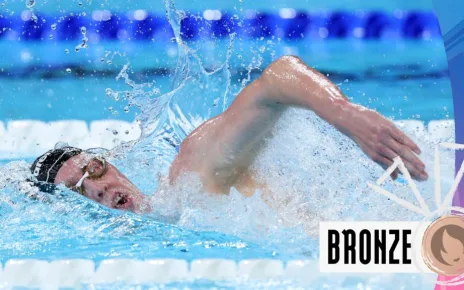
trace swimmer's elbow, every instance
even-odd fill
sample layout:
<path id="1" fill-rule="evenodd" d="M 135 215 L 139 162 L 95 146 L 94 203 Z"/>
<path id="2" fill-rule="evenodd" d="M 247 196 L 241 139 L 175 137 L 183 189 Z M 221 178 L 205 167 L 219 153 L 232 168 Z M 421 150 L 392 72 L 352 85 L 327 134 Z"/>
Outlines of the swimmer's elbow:
<path id="1" fill-rule="evenodd" d="M 282 73 L 288 73 L 295 72 L 295 64 L 300 64 L 304 62 L 298 57 L 291 55 L 286 55 L 279 58 L 269 65 L 263 72 L 261 78 L 265 81 L 271 84 L 276 81 L 282 78 Z"/>
<path id="2" fill-rule="evenodd" d="M 295 63 L 303 63 L 303 61 L 298 56 L 292 55 L 286 55 L 280 57 L 272 63 L 269 67 L 273 66 L 288 67 Z"/>
<path id="3" fill-rule="evenodd" d="M 292 88 L 289 88 L 290 82 L 287 81 L 288 76 L 297 76 L 298 72 L 296 68 L 300 64 L 304 64 L 302 60 L 298 56 L 288 55 L 279 58 L 269 65 L 263 72 L 260 78 L 257 80 L 262 89 L 264 93 L 266 103 L 271 104 L 278 104 L 285 103 L 285 99 L 289 94 Z"/>

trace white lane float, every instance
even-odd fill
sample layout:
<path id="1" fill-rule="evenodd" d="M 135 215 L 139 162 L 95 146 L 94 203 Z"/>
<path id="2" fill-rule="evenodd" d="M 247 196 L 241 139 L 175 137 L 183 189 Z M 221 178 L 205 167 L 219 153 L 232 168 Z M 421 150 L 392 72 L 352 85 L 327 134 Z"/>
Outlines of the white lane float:
<path id="1" fill-rule="evenodd" d="M 117 120 L 97 120 L 88 124 L 84 121 L 74 120 L 55 121 L 46 123 L 41 121 L 31 120 L 9 121 L 6 125 L 0 122 L 0 159 L 5 158 L 28 158 L 36 157 L 54 146 L 58 141 L 67 142 L 69 145 L 84 148 L 100 147 L 102 148 L 111 149 L 122 143 L 138 139 L 141 134 L 140 126 L 135 122 L 128 122 Z M 431 141 L 452 142 L 454 138 L 454 120 L 436 120 L 430 121 L 426 126 L 421 120 L 400 120 L 394 122 L 398 127 L 409 135 L 416 141 Z"/>
<path id="2" fill-rule="evenodd" d="M 238 274 L 239 278 L 257 280 L 280 279 L 284 274 L 284 267 L 283 262 L 279 260 L 267 259 L 252 259 L 250 260 L 243 260 L 239 262 L 238 267 Z"/>
<path id="3" fill-rule="evenodd" d="M 48 283 L 56 288 L 79 288 L 81 284 L 89 283 L 91 280 L 95 272 L 95 265 L 92 260 L 78 259 L 71 260 L 58 260 L 50 262 L 48 275 Z"/>
<path id="4" fill-rule="evenodd" d="M 11 260 L 7 261 L 5 265 L 4 270 L 1 276 L 1 285 L 3 285 L 7 288 L 22 287 L 29 288 L 33 288 L 38 287 L 43 288 L 48 284 L 47 278 L 49 270 L 49 263 L 46 261 L 31 259 L 26 259 L 22 260 Z"/>
<path id="5" fill-rule="evenodd" d="M 190 278 L 195 279 L 220 280 L 232 280 L 236 279 L 237 275 L 237 265 L 234 260 L 214 259 L 199 259 L 191 262 Z"/>

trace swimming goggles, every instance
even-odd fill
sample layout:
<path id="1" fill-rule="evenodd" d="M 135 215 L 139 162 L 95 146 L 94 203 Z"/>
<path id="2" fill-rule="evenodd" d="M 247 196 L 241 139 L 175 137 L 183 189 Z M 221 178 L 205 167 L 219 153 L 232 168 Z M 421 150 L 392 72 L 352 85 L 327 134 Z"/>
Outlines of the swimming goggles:
<path id="1" fill-rule="evenodd" d="M 107 167 L 107 163 L 104 157 L 100 156 L 96 156 L 96 157 L 91 158 L 89 162 L 87 164 L 83 169 L 84 170 L 84 174 L 81 178 L 73 188 L 73 190 L 74 190 L 78 191 L 81 195 L 85 195 L 85 191 L 82 185 L 84 181 L 86 178 L 93 179 L 97 179 L 101 177 L 106 173 L 108 169 Z"/>

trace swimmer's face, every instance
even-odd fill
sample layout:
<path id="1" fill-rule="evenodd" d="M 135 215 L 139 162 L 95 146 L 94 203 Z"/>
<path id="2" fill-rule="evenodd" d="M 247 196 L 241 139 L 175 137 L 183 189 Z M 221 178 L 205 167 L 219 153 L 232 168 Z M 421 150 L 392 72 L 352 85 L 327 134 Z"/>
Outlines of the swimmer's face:
<path id="1" fill-rule="evenodd" d="M 85 178 L 81 187 L 84 196 L 110 208 L 132 211 L 138 213 L 148 212 L 150 209 L 146 198 L 134 184 L 114 166 L 106 161 L 107 171 L 100 177 L 95 179 Z M 58 172 L 55 180 L 55 184 L 63 183 L 67 188 L 73 188 L 85 174 L 84 167 L 89 164 L 90 158 L 85 154 L 81 154 L 71 158 L 65 162 Z"/>

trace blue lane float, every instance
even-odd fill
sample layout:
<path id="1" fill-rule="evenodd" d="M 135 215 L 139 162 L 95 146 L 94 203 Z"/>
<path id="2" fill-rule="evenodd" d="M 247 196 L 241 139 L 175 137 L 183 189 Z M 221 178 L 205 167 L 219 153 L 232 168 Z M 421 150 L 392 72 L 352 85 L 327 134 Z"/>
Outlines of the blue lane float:
<path id="1" fill-rule="evenodd" d="M 206 21 L 202 16 L 193 14 L 188 14 L 181 22 L 181 34 L 185 40 L 188 40 L 195 39 L 199 38 L 206 28 Z"/>
<path id="2" fill-rule="evenodd" d="M 296 12 L 295 17 L 282 19 L 281 22 L 283 23 L 284 37 L 288 39 L 293 39 L 291 40 L 306 38 L 306 32 L 310 25 L 310 21 L 311 21 L 310 17 L 307 13 L 303 12 Z M 288 15 L 291 16 L 293 15 Z"/>
<path id="3" fill-rule="evenodd" d="M 403 25 L 402 21 L 393 15 L 386 14 L 381 12 L 371 12 L 366 18 L 364 36 L 365 39 L 378 39 L 392 37 L 400 37 L 402 34 L 402 29 Z"/>
<path id="4" fill-rule="evenodd" d="M 166 29 L 166 26 L 169 24 L 165 17 L 161 17 L 158 15 L 149 15 L 145 18 L 134 19 L 130 24 L 128 31 L 129 35 L 132 39 L 137 40 L 145 41 L 153 39 L 161 30 Z"/>
<path id="5" fill-rule="evenodd" d="M 350 38 L 354 36 L 358 36 L 358 38 L 362 38 L 362 33 L 356 34 L 357 28 L 360 32 L 364 30 L 364 21 L 363 17 L 352 13 L 336 12 L 331 15 L 327 23 L 328 38 Z"/>
<path id="6" fill-rule="evenodd" d="M 56 29 L 57 33 L 57 39 L 61 41 L 72 40 L 74 40 L 78 38 L 80 34 L 80 28 L 86 25 L 87 21 L 82 17 L 72 15 L 74 16 L 69 16 L 65 18 L 58 24 Z"/>
<path id="7" fill-rule="evenodd" d="M 268 37 L 272 37 L 275 33 L 278 24 L 279 18 L 277 15 L 266 13 L 258 13 L 245 17 L 245 18 L 242 24 L 242 31 L 241 35 L 244 36 L 254 38 Z"/>
<path id="8" fill-rule="evenodd" d="M 24 21 L 22 24 L 21 34 L 20 37 L 25 40 L 40 40 L 44 37 L 44 33 L 46 29 L 47 22 L 49 22 L 49 19 L 41 15 L 36 15 L 37 19 L 37 21 Z"/>
<path id="9" fill-rule="evenodd" d="M 424 36 L 439 36 L 440 32 L 439 25 L 435 15 L 432 13 L 414 12 L 410 12 L 407 16 L 404 22 L 403 27 L 403 35 L 408 38 L 420 38 Z"/>
<path id="10" fill-rule="evenodd" d="M 403 11 L 392 13 L 387 13 L 379 11 L 363 12 L 355 12 L 337 11 L 325 13 L 309 13 L 287 8 L 274 13 L 251 11 L 246 11 L 240 16 L 226 11 L 212 10 L 207 10 L 200 13 L 187 13 L 181 24 L 181 30 L 183 37 L 187 40 L 210 38 L 224 38 L 233 33 L 244 38 L 266 38 L 277 37 L 288 40 L 295 40 L 309 38 L 342 38 L 376 39 L 389 38 L 426 39 L 441 37 L 439 26 L 435 15 L 431 12 Z M 41 14 L 36 14 L 38 20 L 33 20 L 30 11 L 24 11 L 17 16 L 0 15 L 0 38 L 10 35 L 19 35 L 21 39 L 33 41 L 37 41 L 49 38 L 49 33 L 55 33 L 58 41 L 74 40 L 80 37 L 80 27 L 84 26 L 100 40 L 116 41 L 121 40 L 147 41 L 154 40 L 169 40 L 173 35 L 168 22 L 164 14 L 154 14 L 143 10 L 122 14 L 103 10 L 93 12 L 88 15 L 70 14 L 63 16 L 53 16 Z M 56 23 L 56 31 L 51 31 L 50 25 Z M 14 36 L 7 39 L 15 40 Z"/>
<path id="11" fill-rule="evenodd" d="M 121 37 L 119 32 L 125 31 L 129 27 L 130 21 L 124 15 L 118 14 L 111 14 L 107 10 L 107 15 L 103 15 L 101 19 L 95 19 L 94 15 L 92 15 L 93 21 L 90 31 L 94 31 L 98 35 L 101 40 L 117 40 Z"/>

